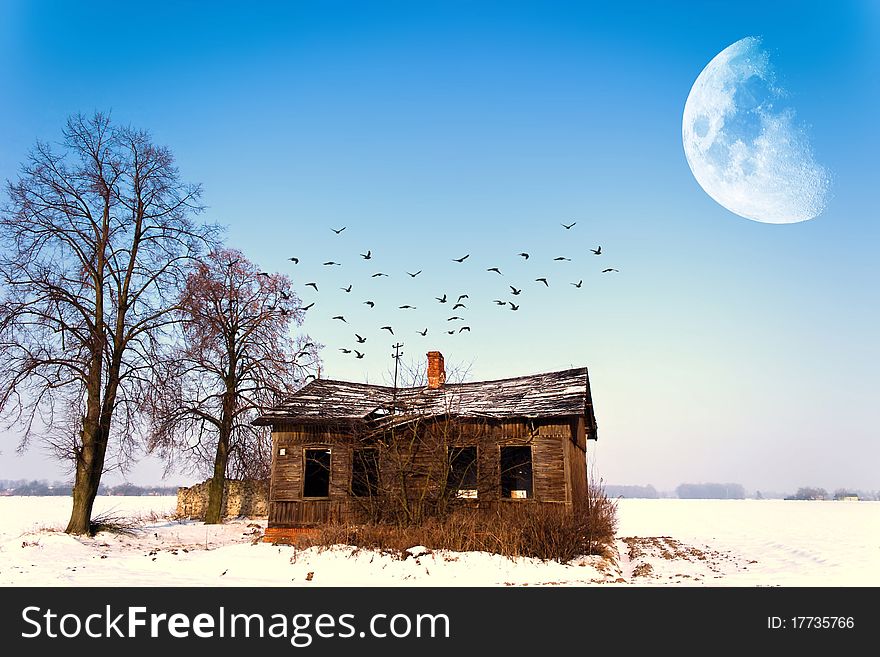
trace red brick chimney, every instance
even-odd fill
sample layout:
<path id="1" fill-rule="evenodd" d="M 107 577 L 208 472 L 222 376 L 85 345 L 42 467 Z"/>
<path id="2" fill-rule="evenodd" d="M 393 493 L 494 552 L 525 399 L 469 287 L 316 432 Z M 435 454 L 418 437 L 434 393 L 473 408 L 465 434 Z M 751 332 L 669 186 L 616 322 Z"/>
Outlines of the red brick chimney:
<path id="1" fill-rule="evenodd" d="M 438 351 L 431 351 L 427 353 L 428 363 L 427 376 L 429 389 L 439 389 L 445 383 L 446 377 L 443 355 Z"/>

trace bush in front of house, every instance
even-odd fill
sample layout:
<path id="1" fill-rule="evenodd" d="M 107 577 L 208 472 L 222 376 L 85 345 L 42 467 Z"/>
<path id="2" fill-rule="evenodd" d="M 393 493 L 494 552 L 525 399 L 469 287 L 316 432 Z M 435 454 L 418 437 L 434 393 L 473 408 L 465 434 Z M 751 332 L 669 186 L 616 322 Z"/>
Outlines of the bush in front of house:
<path id="1" fill-rule="evenodd" d="M 587 503 L 574 510 L 561 505 L 521 503 L 506 503 L 497 506 L 497 512 L 488 514 L 483 510 L 464 507 L 451 509 L 445 516 L 428 518 L 419 523 L 403 525 L 378 522 L 355 525 L 334 524 L 325 526 L 313 533 L 301 536 L 297 541 L 299 547 L 345 545 L 403 554 L 408 548 L 419 545 L 435 550 L 468 551 L 482 551 L 512 557 L 529 557 L 566 563 L 585 555 L 610 556 L 617 524 L 616 502 L 608 498 L 600 485 L 591 485 Z"/>

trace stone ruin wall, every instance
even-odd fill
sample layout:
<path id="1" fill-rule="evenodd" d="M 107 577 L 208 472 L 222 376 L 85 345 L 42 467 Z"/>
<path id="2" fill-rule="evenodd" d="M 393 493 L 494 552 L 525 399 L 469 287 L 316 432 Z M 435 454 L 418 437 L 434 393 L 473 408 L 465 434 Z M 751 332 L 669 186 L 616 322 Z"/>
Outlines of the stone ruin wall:
<path id="1" fill-rule="evenodd" d="M 223 505 L 223 517 L 268 517 L 269 480 L 227 480 L 225 485 Z M 183 518 L 203 519 L 206 511 L 208 500 L 208 490 L 209 480 L 190 487 L 179 487 L 177 495 L 177 516 Z"/>

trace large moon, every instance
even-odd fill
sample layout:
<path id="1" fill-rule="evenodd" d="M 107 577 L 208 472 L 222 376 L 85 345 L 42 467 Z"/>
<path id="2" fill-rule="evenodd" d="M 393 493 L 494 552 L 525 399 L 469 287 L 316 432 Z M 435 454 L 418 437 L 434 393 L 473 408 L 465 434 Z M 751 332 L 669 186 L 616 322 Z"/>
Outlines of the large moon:
<path id="1" fill-rule="evenodd" d="M 794 109 L 786 104 L 787 93 L 777 85 L 768 54 L 762 49 L 760 37 L 747 37 L 728 46 L 709 62 L 694 82 L 685 104 L 682 126 L 683 146 L 689 166 L 696 180 L 709 196 L 731 212 L 754 221 L 777 224 L 794 223 L 816 218 L 824 209 L 828 198 L 829 176 L 826 170 L 815 161 L 805 128 L 796 122 Z"/>

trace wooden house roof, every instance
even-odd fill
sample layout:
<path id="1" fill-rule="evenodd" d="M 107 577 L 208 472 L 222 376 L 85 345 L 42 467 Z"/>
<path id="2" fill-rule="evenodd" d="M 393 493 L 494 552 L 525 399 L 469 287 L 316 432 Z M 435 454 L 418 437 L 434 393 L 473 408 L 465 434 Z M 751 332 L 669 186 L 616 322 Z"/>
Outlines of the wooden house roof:
<path id="1" fill-rule="evenodd" d="M 586 416 L 588 427 L 595 427 L 587 367 L 506 379 L 443 385 L 436 389 L 426 387 L 402 388 L 396 391 L 391 387 L 324 379 L 313 380 L 282 403 L 254 420 L 253 424 L 264 425 L 310 422 L 327 422 L 389 419 L 394 416 L 438 416 L 447 415 L 466 418 L 508 419 Z"/>

